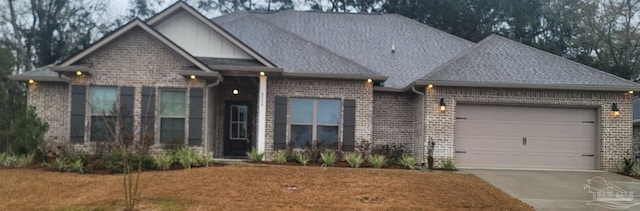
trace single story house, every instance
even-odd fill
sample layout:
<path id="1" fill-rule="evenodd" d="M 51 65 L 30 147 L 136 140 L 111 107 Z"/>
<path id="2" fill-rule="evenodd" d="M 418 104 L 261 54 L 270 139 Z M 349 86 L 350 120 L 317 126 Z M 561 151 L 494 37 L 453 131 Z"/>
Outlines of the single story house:
<path id="1" fill-rule="evenodd" d="M 275 151 L 289 146 L 298 147 L 312 141 L 322 141 L 345 151 L 357 150 L 364 141 L 377 145 L 403 144 L 418 160 L 426 161 L 428 141 L 435 141 L 434 157 L 438 161 L 451 157 L 458 167 L 490 168 L 569 169 L 593 169 L 614 170 L 632 148 L 632 94 L 640 89 L 636 83 L 496 35 L 474 43 L 395 14 L 354 14 L 288 11 L 269 13 L 236 12 L 209 20 L 181 0 L 146 21 L 136 19 L 115 30 L 82 51 L 61 62 L 22 73 L 11 79 L 28 82 L 28 104 L 36 106 L 38 114 L 50 124 L 47 141 L 90 147 L 99 141 L 109 139 L 104 126 L 117 119 L 122 119 L 123 136 L 135 141 L 146 141 L 159 151 L 163 143 L 180 142 L 202 152 L 212 152 L 215 157 L 238 158 L 254 147 L 272 159 Z"/>

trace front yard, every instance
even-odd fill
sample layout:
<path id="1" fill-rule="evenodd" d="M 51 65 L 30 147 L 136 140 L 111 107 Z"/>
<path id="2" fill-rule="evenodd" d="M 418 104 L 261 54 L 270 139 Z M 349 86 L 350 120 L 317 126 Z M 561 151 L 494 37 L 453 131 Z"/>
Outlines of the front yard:
<path id="1" fill-rule="evenodd" d="M 533 210 L 531 207 L 510 196 L 471 174 L 443 172 L 426 172 L 402 170 L 356 169 L 281 166 L 251 166 L 229 165 L 185 170 L 144 172 L 141 177 L 142 199 L 138 207 L 143 210 L 262 210 L 266 209 L 313 210 L 375 209 L 416 210 L 456 209 L 483 210 Z M 0 169 L 0 210 L 77 210 L 98 209 L 109 210 L 117 208 L 123 196 L 122 175 L 89 175 L 45 171 L 41 169 Z"/>

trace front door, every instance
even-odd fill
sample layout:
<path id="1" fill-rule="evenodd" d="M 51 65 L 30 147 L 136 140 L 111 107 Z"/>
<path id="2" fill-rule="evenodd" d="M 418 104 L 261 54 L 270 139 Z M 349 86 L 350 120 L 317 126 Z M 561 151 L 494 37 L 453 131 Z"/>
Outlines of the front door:
<path id="1" fill-rule="evenodd" d="M 225 123 L 224 152 L 224 156 L 246 156 L 246 152 L 250 151 L 252 144 L 252 129 L 251 121 L 252 117 L 251 103 L 247 101 L 227 101 L 225 107 Z"/>

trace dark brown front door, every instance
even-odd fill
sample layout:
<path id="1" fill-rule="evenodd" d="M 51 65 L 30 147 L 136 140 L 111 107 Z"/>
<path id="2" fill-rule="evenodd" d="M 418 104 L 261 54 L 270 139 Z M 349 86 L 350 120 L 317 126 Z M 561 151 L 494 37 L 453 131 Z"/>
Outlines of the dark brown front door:
<path id="1" fill-rule="evenodd" d="M 246 152 L 250 151 L 252 144 L 252 127 L 251 123 L 252 115 L 252 107 L 250 102 L 246 101 L 227 101 L 225 104 L 225 123 L 224 152 L 224 156 L 246 156 Z"/>

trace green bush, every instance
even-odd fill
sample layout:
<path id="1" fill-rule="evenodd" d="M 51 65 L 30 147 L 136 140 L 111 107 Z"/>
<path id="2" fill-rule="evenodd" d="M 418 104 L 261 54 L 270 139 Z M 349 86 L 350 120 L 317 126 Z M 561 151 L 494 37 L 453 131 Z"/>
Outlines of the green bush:
<path id="1" fill-rule="evenodd" d="M 390 160 L 390 163 L 397 163 L 398 161 L 405 152 L 404 146 L 400 145 L 376 145 L 371 149 L 371 154 L 375 154 L 384 155 L 389 162 Z"/>
<path id="2" fill-rule="evenodd" d="M 197 155 L 195 151 L 191 149 L 187 148 L 181 148 L 175 152 L 176 160 L 185 168 L 189 169 L 195 165 L 197 160 Z"/>
<path id="3" fill-rule="evenodd" d="M 332 150 L 328 150 L 326 151 L 321 153 L 321 159 L 323 162 L 322 166 L 324 167 L 333 166 L 337 160 L 338 159 L 337 156 L 336 152 Z"/>
<path id="4" fill-rule="evenodd" d="M 140 154 L 128 153 L 129 168 L 132 170 L 150 170 L 155 169 L 155 165 L 154 160 L 152 156 L 148 154 Z M 107 157 L 106 166 L 112 173 L 124 173 L 124 166 L 121 152 L 117 151 L 114 151 Z"/>
<path id="5" fill-rule="evenodd" d="M 7 164 L 6 164 L 9 158 L 9 155 L 6 153 L 0 153 L 0 165 L 5 166 L 7 166 Z"/>
<path id="6" fill-rule="evenodd" d="M 301 153 L 297 153 L 296 158 L 297 162 L 298 162 L 304 166 L 306 166 L 309 161 L 310 161 L 310 157 L 305 153 L 303 152 L 299 152 Z"/>
<path id="7" fill-rule="evenodd" d="M 72 171 L 82 173 L 84 173 L 84 162 L 80 159 L 79 159 L 72 162 L 70 162 L 69 165 L 69 170 Z"/>
<path id="8" fill-rule="evenodd" d="M 276 152 L 274 156 L 275 156 L 275 162 L 278 164 L 283 164 L 287 162 L 288 154 L 287 152 L 283 150 L 280 150 Z"/>
<path id="9" fill-rule="evenodd" d="M 209 167 L 212 162 L 212 157 L 214 156 L 210 153 L 204 153 L 202 154 L 198 154 L 197 156 L 196 163 L 200 166 L 202 166 Z"/>
<path id="10" fill-rule="evenodd" d="M 630 175 L 632 176 L 636 176 L 636 177 L 640 176 L 640 165 L 634 165 L 631 170 Z"/>
<path id="11" fill-rule="evenodd" d="M 51 166 L 55 169 L 60 172 L 65 171 L 69 168 L 68 167 L 69 162 L 67 158 L 63 157 L 58 157 L 52 162 Z"/>
<path id="12" fill-rule="evenodd" d="M 418 162 L 417 162 L 416 158 L 407 154 L 403 154 L 398 161 L 398 164 L 408 169 L 413 169 L 411 170 L 417 169 L 416 167 Z"/>
<path id="13" fill-rule="evenodd" d="M 250 162 L 257 163 L 263 162 L 262 161 L 264 154 L 265 153 L 260 153 L 254 148 L 253 147 L 251 151 L 246 153 L 249 158 Z"/>
<path id="14" fill-rule="evenodd" d="M 14 166 L 19 168 L 31 165 L 33 162 L 34 158 L 34 154 L 32 153 L 27 153 L 29 154 L 20 155 L 16 156 Z"/>
<path id="15" fill-rule="evenodd" d="M 350 165 L 353 168 L 359 168 L 360 166 L 364 161 L 364 160 L 361 154 L 356 152 L 351 152 L 346 154 L 346 160 Z"/>
<path id="16" fill-rule="evenodd" d="M 454 163 L 453 159 L 449 158 L 444 158 L 446 159 L 441 160 L 441 165 L 442 169 L 447 170 L 457 170 Z"/>
<path id="17" fill-rule="evenodd" d="M 158 155 L 153 156 L 155 165 L 156 165 L 157 169 L 162 170 L 168 170 L 176 161 L 176 159 L 173 153 L 169 152 L 165 152 L 164 154 Z"/>
<path id="18" fill-rule="evenodd" d="M 630 175 L 632 171 L 633 168 L 636 164 L 635 160 L 631 158 L 623 158 L 623 160 L 620 164 L 619 168 L 619 172 L 623 174 Z"/>
<path id="19" fill-rule="evenodd" d="M 371 154 L 373 155 L 369 155 L 368 162 L 375 168 L 380 168 L 384 167 L 387 163 L 387 159 L 385 155 L 377 154 Z"/>
<path id="20" fill-rule="evenodd" d="M 25 155 L 36 152 L 37 148 L 41 145 L 44 135 L 48 131 L 49 127 L 48 123 L 38 117 L 35 110 L 35 107 L 29 106 L 26 110 L 17 114 L 13 125 L 11 129 L 11 148 L 15 154 L 20 155 Z"/>

